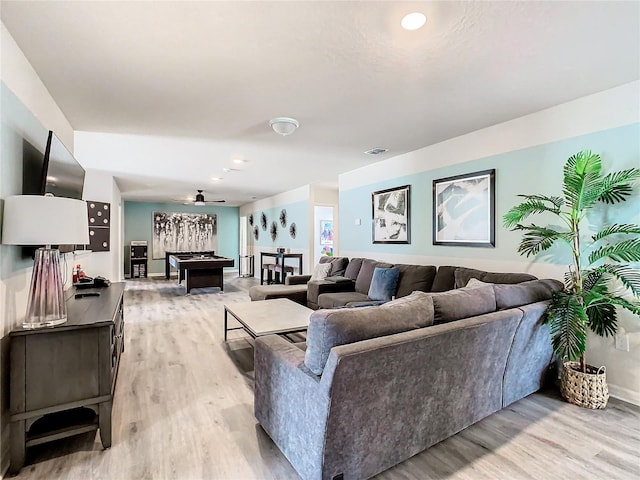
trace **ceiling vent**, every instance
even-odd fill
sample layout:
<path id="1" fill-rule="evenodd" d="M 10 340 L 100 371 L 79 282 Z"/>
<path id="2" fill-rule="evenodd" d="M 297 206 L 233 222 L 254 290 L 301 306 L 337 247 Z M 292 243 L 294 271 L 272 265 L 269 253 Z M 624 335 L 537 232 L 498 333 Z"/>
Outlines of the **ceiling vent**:
<path id="1" fill-rule="evenodd" d="M 374 148 L 370 150 L 365 152 L 364 153 L 368 155 L 378 155 L 384 153 L 388 151 L 388 149 L 382 148 Z"/>

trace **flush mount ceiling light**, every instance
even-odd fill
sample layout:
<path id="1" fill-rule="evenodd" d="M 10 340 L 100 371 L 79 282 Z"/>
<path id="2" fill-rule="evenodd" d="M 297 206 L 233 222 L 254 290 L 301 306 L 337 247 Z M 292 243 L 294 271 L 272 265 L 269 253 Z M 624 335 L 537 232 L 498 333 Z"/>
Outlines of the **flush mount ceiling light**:
<path id="1" fill-rule="evenodd" d="M 270 120 L 269 125 L 275 132 L 283 136 L 291 135 L 299 126 L 299 122 L 295 119 L 287 117 L 278 117 Z"/>
<path id="2" fill-rule="evenodd" d="M 402 19 L 401 24 L 404 29 L 409 30 L 416 30 L 420 28 L 425 24 L 426 20 L 426 16 L 423 14 L 418 12 L 414 12 L 407 15 Z"/>

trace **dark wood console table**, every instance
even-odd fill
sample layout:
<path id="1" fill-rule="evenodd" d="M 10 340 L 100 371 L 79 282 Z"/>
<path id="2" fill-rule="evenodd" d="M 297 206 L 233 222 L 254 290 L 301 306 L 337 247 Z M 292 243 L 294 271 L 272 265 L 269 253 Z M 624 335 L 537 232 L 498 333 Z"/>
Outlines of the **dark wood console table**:
<path id="1" fill-rule="evenodd" d="M 125 283 L 112 283 L 109 288 L 73 289 L 68 290 L 67 311 L 68 322 L 54 327 L 31 330 L 19 328 L 10 332 L 10 473 L 17 473 L 24 464 L 27 447 L 99 429 L 103 448 L 111 447 L 111 410 L 121 353 L 124 349 L 124 321 L 123 302 Z M 87 294 L 97 293 L 101 295 L 76 298 L 74 294 Z"/>

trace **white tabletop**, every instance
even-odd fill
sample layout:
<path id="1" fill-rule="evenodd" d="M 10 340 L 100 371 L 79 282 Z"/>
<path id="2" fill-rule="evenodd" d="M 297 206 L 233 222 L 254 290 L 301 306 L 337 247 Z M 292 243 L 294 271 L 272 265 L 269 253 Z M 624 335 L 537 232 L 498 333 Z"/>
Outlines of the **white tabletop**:
<path id="1" fill-rule="evenodd" d="M 229 304 L 225 304 L 224 308 L 228 312 L 247 328 L 254 337 L 272 334 L 279 334 L 303 330 L 308 327 L 310 316 L 313 310 L 285 298 Z"/>

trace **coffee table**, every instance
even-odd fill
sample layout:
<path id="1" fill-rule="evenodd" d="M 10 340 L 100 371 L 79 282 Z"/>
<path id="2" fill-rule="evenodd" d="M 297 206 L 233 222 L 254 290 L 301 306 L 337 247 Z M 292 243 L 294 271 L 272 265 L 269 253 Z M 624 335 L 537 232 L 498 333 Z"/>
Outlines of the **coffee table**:
<path id="1" fill-rule="evenodd" d="M 254 339 L 261 336 L 273 334 L 285 334 L 306 331 L 309 324 L 309 318 L 313 310 L 285 298 L 274 299 L 239 303 L 224 305 L 224 338 L 226 342 L 228 331 L 233 330 L 243 329 Z M 242 326 L 228 329 L 228 314 L 232 315 Z"/>

